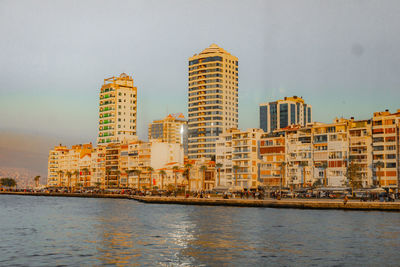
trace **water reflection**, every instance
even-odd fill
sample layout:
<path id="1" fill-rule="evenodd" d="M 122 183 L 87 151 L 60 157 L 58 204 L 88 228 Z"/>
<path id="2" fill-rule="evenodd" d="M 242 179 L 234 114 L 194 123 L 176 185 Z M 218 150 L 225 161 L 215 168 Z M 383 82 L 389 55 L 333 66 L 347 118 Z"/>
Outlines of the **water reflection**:
<path id="1" fill-rule="evenodd" d="M 209 266 L 232 265 L 237 266 L 292 265 L 377 265 L 384 262 L 388 265 L 396 265 L 400 259 L 400 222 L 398 213 L 329 211 L 287 210 L 254 208 L 147 205 L 129 200 L 24 197 L 12 196 L 0 196 L 0 265 L 32 266 L 55 265 L 106 265 L 129 266 L 154 265 Z"/>

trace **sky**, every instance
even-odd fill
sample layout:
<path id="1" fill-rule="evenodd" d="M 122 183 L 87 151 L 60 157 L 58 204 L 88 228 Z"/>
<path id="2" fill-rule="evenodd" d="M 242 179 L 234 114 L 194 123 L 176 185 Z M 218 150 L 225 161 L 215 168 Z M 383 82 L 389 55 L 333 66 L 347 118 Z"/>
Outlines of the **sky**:
<path id="1" fill-rule="evenodd" d="M 313 108 L 314 121 L 330 122 L 337 117 L 364 119 L 372 117 L 373 112 L 388 109 L 393 112 L 400 108 L 400 1 L 382 1 L 356 0 L 316 1 L 297 0 L 289 1 L 176 0 L 142 1 L 52 1 L 0 1 L 0 131 L 3 144 L 7 145 L 7 138 L 12 138 L 15 147 L 15 135 L 38 136 L 54 142 L 95 142 L 97 136 L 99 91 L 104 79 L 124 72 L 132 76 L 138 89 L 138 134 L 141 139 L 147 139 L 147 125 L 153 120 L 163 118 L 169 113 L 181 112 L 187 115 L 188 58 L 215 43 L 239 58 L 239 128 L 259 127 L 259 104 L 293 95 L 302 96 Z"/>

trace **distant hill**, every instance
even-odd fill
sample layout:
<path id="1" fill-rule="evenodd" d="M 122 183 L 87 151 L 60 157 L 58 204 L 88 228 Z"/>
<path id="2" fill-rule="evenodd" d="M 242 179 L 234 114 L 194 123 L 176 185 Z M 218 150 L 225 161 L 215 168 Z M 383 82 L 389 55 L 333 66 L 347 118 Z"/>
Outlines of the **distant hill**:
<path id="1" fill-rule="evenodd" d="M 23 168 L 16 168 L 4 167 L 0 167 L 0 178 L 6 177 L 15 179 L 17 183 L 17 188 L 31 188 L 35 186 L 34 177 L 40 174 L 37 174 L 39 173 Z M 43 185 L 47 183 L 47 177 L 45 176 L 41 176 L 39 184 Z"/>
<path id="2" fill-rule="evenodd" d="M 75 144 L 83 143 L 93 141 L 91 140 L 79 140 L 85 138 L 69 138 L 28 134 L 10 131 L 0 130 L 0 177 L 8 177 L 17 179 L 18 187 L 32 186 L 34 184 L 33 179 L 36 175 L 41 175 L 41 184 L 46 184 L 47 180 L 47 174 L 48 154 L 50 149 L 61 143 L 68 146 Z"/>

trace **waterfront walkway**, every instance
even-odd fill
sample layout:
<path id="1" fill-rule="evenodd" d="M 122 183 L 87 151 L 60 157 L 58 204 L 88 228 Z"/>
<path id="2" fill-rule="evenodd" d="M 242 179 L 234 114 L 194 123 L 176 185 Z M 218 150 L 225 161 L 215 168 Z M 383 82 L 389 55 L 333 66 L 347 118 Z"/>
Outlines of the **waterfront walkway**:
<path id="1" fill-rule="evenodd" d="M 25 192 L 0 192 L 0 194 L 31 196 L 62 197 L 98 198 L 107 198 L 130 199 L 149 204 L 169 204 L 192 205 L 223 206 L 252 207 L 281 208 L 308 209 L 330 209 L 353 210 L 364 210 L 387 211 L 400 211 L 400 202 L 379 202 L 375 201 L 371 202 L 363 202 L 356 200 L 351 200 L 344 204 L 342 199 L 284 199 L 280 200 L 272 199 L 265 199 L 261 200 L 257 199 L 245 199 L 235 198 L 225 199 L 213 197 L 209 198 L 196 198 L 192 197 L 186 198 L 182 196 L 175 197 L 173 196 L 166 197 L 152 196 L 144 196 L 116 194 L 103 194 L 81 193 L 47 193 Z"/>
<path id="2" fill-rule="evenodd" d="M 254 199 L 246 199 L 234 198 L 230 199 L 214 198 L 196 198 L 174 197 L 143 196 L 132 196 L 132 198 L 138 201 L 146 203 L 169 204 L 194 205 L 228 206 L 253 207 L 285 208 L 308 209 L 333 209 L 356 210 L 370 210 L 393 211 L 400 211 L 400 202 L 363 202 L 355 200 L 351 200 L 344 204 L 342 199 L 281 199 L 283 200 L 269 199 L 262 200 Z"/>

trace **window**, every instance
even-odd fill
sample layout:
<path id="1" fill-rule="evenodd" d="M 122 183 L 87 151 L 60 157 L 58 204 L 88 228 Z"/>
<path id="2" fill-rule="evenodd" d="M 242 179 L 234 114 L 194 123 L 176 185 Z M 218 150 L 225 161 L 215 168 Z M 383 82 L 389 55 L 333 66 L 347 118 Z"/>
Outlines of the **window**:
<path id="1" fill-rule="evenodd" d="M 280 114 L 280 128 L 284 128 L 288 126 L 288 104 L 286 103 L 284 104 L 280 104 L 279 110 Z"/>
<path id="2" fill-rule="evenodd" d="M 295 124 L 296 122 L 296 108 L 295 104 L 290 104 L 290 122 L 291 124 Z"/>
<path id="3" fill-rule="evenodd" d="M 386 163 L 386 168 L 396 168 L 396 163 Z"/>

